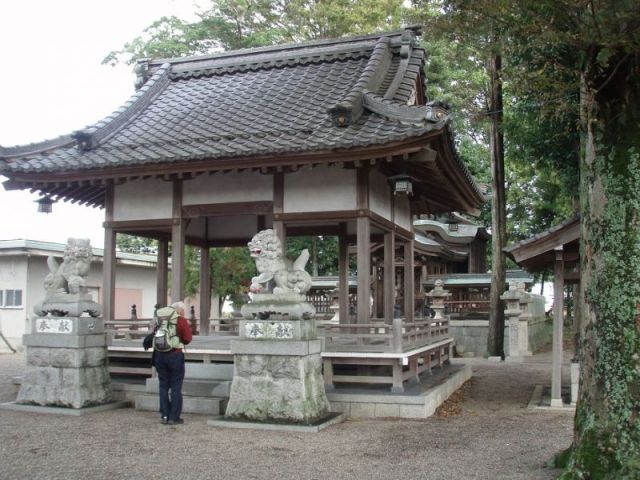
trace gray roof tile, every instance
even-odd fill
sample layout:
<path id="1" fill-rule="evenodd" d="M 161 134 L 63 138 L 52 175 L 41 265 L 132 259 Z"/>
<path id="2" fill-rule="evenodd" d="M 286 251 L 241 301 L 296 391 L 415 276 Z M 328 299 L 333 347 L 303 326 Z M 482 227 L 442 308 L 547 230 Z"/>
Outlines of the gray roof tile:
<path id="1" fill-rule="evenodd" d="M 424 61 L 424 51 L 416 47 L 414 36 L 401 32 L 380 37 L 366 37 L 225 53 L 216 55 L 149 62 L 146 82 L 125 105 L 101 121 L 73 135 L 22 147 L 0 148 L 0 171 L 10 176 L 11 172 L 65 172 L 206 159 L 214 164 L 217 159 L 287 153 L 297 153 L 373 146 L 417 137 L 433 129 L 446 130 L 448 118 L 434 120 L 429 117 L 430 107 L 406 105 L 420 75 Z M 336 122 L 340 112 L 348 112 L 349 122 L 341 128 Z M 377 113 L 365 106 L 365 101 L 382 108 Z M 460 161 L 460 166 L 472 183 L 465 166 Z M 400 50 L 410 53 L 402 60 Z"/>

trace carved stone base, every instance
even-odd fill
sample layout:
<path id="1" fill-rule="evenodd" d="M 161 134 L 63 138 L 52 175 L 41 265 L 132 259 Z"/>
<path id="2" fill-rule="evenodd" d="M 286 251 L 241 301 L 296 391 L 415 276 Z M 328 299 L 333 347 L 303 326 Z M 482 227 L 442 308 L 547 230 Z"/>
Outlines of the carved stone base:
<path id="1" fill-rule="evenodd" d="M 267 353 L 269 349 L 267 341 L 248 341 L 238 340 L 236 351 L 255 352 L 257 353 L 238 353 L 234 355 L 234 377 L 225 417 L 276 423 L 308 423 L 321 418 L 329 413 L 329 405 L 325 393 L 321 368 L 321 359 L 318 342 L 292 342 L 274 341 L 278 354 Z M 316 343 L 318 352 L 310 353 L 309 350 L 316 350 Z"/>
<path id="2" fill-rule="evenodd" d="M 67 294 L 59 294 L 46 299 L 41 303 L 34 305 L 34 313 L 39 316 L 44 316 L 48 314 L 59 316 L 79 317 L 86 312 L 92 317 L 99 317 L 102 313 L 102 306 L 89 298 L 85 298 L 81 295 Z"/>
<path id="3" fill-rule="evenodd" d="M 241 309 L 242 318 L 253 319 L 260 319 L 264 320 L 268 319 L 272 316 L 276 316 L 292 320 L 301 319 L 309 319 L 315 317 L 315 307 L 306 301 L 306 297 L 302 295 L 291 293 L 285 294 L 254 294 L 250 303 L 244 305 Z"/>
<path id="4" fill-rule="evenodd" d="M 112 392 L 107 360 L 107 343 L 101 322 L 91 318 L 46 317 L 34 319 L 34 333 L 23 336 L 26 349 L 27 367 L 16 403 L 73 408 L 78 409 L 107 403 L 112 400 Z"/>

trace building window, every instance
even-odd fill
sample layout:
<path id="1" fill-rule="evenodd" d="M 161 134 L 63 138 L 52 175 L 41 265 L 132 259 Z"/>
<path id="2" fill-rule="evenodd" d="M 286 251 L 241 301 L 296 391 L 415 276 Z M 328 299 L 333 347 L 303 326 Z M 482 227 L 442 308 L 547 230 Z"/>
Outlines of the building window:
<path id="1" fill-rule="evenodd" d="M 10 290 L 8 289 L 4 291 L 0 290 L 0 306 L 7 308 L 13 308 L 22 306 L 22 290 Z"/>

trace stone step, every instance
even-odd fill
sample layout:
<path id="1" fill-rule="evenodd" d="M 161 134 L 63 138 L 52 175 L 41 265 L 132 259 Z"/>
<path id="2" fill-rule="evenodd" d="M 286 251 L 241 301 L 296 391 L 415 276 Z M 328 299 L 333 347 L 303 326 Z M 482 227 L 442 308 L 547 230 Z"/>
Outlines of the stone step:
<path id="1" fill-rule="evenodd" d="M 222 414 L 226 405 L 226 399 L 211 397 L 189 396 L 184 395 L 183 398 L 183 413 L 190 413 L 217 416 Z M 136 410 L 151 411 L 159 412 L 159 396 L 156 394 L 146 393 L 135 396 L 135 406 Z"/>
<path id="2" fill-rule="evenodd" d="M 232 380 L 234 369 L 233 363 L 223 364 L 225 363 L 205 363 L 185 362 L 185 379 L 225 380 Z"/>
<path id="3" fill-rule="evenodd" d="M 217 397 L 228 398 L 231 386 L 231 380 L 209 380 L 185 378 L 182 389 L 184 395 L 208 397 Z M 157 377 L 147 379 L 146 384 L 146 393 L 152 393 L 157 394 L 159 391 L 159 381 Z"/>

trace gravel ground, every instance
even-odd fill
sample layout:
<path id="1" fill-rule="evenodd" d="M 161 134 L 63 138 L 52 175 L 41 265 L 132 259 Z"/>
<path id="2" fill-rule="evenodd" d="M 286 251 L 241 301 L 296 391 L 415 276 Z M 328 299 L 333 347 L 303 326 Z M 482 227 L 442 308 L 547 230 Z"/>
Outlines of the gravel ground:
<path id="1" fill-rule="evenodd" d="M 199 479 L 456 479 L 520 479 L 524 480 L 553 479 L 559 472 L 545 466 L 546 461 L 571 443 L 573 418 L 572 414 L 528 410 L 527 405 L 535 384 L 549 384 L 551 367 L 546 354 L 522 364 L 496 363 L 471 358 L 473 377 L 446 414 L 423 420 L 350 420 L 314 434 L 225 429 L 207 426 L 208 417 L 184 414 L 185 425 L 161 426 L 157 414 L 127 408 L 78 417 L 29 413 L 0 410 L 0 479 L 97 479 L 156 479 L 160 478 Z M 14 401 L 18 389 L 10 380 L 24 370 L 24 355 L 0 354 L 0 402 Z"/>

